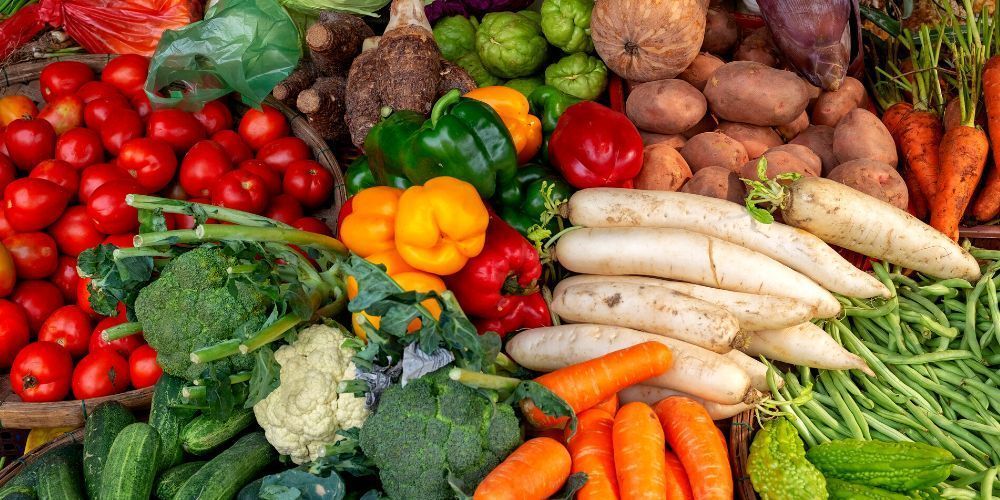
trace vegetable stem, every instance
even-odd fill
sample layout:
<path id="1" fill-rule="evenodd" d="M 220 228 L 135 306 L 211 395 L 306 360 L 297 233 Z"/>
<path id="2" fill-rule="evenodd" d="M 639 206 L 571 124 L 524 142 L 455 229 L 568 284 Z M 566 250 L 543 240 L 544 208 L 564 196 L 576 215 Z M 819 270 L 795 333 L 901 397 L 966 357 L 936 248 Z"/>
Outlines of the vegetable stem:
<path id="1" fill-rule="evenodd" d="M 165 213 L 172 213 L 193 216 L 200 211 L 210 218 L 239 225 L 258 227 L 268 227 L 291 228 L 292 226 L 273 219 L 250 213 L 212 205 L 192 202 L 137 194 L 128 194 L 125 202 L 136 209 L 161 210 Z"/>
<path id="2" fill-rule="evenodd" d="M 514 390 L 521 381 L 515 378 L 493 375 L 457 368 L 452 368 L 448 373 L 450 379 L 472 387 L 503 392 L 509 392 Z"/>
<path id="3" fill-rule="evenodd" d="M 142 324 L 138 322 L 127 322 L 107 328 L 102 334 L 102 338 L 105 342 L 109 342 L 137 334 L 142 332 Z"/>

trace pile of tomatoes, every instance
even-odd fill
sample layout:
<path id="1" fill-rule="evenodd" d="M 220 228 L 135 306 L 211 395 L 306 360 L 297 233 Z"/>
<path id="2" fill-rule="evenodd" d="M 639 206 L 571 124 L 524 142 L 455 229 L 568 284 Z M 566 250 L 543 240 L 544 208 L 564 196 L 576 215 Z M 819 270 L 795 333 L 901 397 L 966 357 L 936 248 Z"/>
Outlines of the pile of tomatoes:
<path id="1" fill-rule="evenodd" d="M 304 213 L 328 204 L 334 189 L 333 175 L 313 159 L 311 150 L 303 140 L 291 136 L 288 122 L 281 112 L 268 106 L 246 112 L 237 122 L 224 100 L 209 102 L 199 112 L 153 108 L 143 89 L 148 70 L 147 58 L 128 54 L 111 60 L 99 76 L 81 62 L 54 62 L 43 69 L 39 81 L 44 104 L 39 111 L 33 101 L 19 94 L 0 98 L 0 194 L 0 371 L 9 369 L 12 389 L 23 401 L 44 402 L 105 396 L 154 384 L 162 372 L 156 362 L 156 353 L 137 334 L 106 343 L 101 332 L 126 321 L 123 309 L 114 317 L 101 317 L 89 307 L 87 280 L 77 277 L 76 258 L 84 250 L 104 243 L 130 248 L 138 226 L 137 211 L 125 203 L 127 193 L 152 194 L 207 203 L 264 215 L 307 231 L 331 234 L 325 223 Z M 193 229 L 193 217 L 166 215 L 169 229 Z"/>

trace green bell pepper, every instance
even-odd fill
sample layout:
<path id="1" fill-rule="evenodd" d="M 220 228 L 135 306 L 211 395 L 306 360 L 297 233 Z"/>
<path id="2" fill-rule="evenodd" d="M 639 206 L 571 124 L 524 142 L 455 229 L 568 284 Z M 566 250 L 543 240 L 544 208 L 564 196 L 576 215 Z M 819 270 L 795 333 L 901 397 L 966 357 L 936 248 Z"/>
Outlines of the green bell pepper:
<path id="1" fill-rule="evenodd" d="M 532 114 L 538 117 L 542 124 L 543 133 L 547 135 L 552 133 L 555 129 L 559 119 L 568 107 L 569 107 L 582 101 L 577 98 L 569 95 L 549 85 L 541 85 L 531 92 L 529 98 Z"/>
<path id="2" fill-rule="evenodd" d="M 414 136 L 424 124 L 425 118 L 418 112 L 407 110 L 400 110 L 386 116 L 371 129 L 364 142 L 364 149 L 368 156 L 369 167 L 376 185 L 393 185 L 392 180 L 401 177 L 405 177 L 403 167 L 412 157 L 411 147 Z"/>
<path id="3" fill-rule="evenodd" d="M 345 180 L 348 196 L 353 196 L 362 190 L 378 185 L 371 170 L 367 156 L 360 156 L 351 163 L 345 172 Z M 388 186 L 403 189 L 409 188 L 412 184 L 405 176 L 388 176 Z"/>
<path id="4" fill-rule="evenodd" d="M 495 204 L 502 219 L 521 233 L 527 236 L 531 227 L 541 223 L 541 216 L 546 210 L 543 185 L 552 185 L 551 197 L 552 201 L 556 202 L 569 199 L 573 192 L 572 188 L 556 174 L 544 167 L 534 164 L 529 164 L 519 168 L 516 175 L 511 179 L 501 181 L 495 200 Z M 545 228 L 557 233 L 556 224 L 554 220 Z"/>

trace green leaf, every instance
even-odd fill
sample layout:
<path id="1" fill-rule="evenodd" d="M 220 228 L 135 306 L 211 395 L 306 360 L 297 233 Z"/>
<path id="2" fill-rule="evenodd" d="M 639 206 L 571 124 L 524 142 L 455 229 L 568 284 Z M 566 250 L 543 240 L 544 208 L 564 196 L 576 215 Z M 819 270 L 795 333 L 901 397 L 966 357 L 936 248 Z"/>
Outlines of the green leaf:
<path id="1" fill-rule="evenodd" d="M 244 408 L 251 408 L 258 402 L 267 397 L 273 390 L 277 388 L 280 382 L 280 365 L 275 361 L 273 350 L 268 346 L 264 346 L 256 351 L 255 356 L 255 364 L 251 374 L 251 378 L 249 384 L 249 393 Z"/>
<path id="2" fill-rule="evenodd" d="M 341 477 L 332 471 L 328 477 L 322 477 L 312 474 L 306 470 L 296 468 L 272 475 L 264 478 L 258 497 L 263 500 L 291 500 L 295 499 L 318 500 L 342 500 L 346 493 L 346 487 Z"/>
<path id="3" fill-rule="evenodd" d="M 158 208 L 153 210 L 143 209 L 138 210 L 138 219 L 140 224 L 139 229 L 139 233 L 160 232 L 168 230 L 162 209 Z"/>
<path id="4" fill-rule="evenodd" d="M 577 472 L 568 477 L 562 489 L 548 500 L 572 500 L 575 496 L 577 492 L 585 486 L 589 478 L 585 472 Z"/>
<path id="5" fill-rule="evenodd" d="M 345 473 L 355 477 L 364 477 L 375 476 L 378 472 L 373 462 L 362 451 L 360 445 L 360 427 L 338 430 L 337 434 L 340 439 L 334 443 L 326 446 L 322 457 L 318 458 L 310 467 L 310 473 L 322 475 L 331 470 L 340 473 Z"/>
<path id="6" fill-rule="evenodd" d="M 571 433 L 575 433 L 577 425 L 577 418 L 575 412 L 567 402 L 547 388 L 536 382 L 527 380 L 520 383 L 505 402 L 509 404 L 514 404 L 524 399 L 529 399 L 543 413 L 550 417 L 569 417 L 570 421 L 568 427 L 571 431 Z"/>

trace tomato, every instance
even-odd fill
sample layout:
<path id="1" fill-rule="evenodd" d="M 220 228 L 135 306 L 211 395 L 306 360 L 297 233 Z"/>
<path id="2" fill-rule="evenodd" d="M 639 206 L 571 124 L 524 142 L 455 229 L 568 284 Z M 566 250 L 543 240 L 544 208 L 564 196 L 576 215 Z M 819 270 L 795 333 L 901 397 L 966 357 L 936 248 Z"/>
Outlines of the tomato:
<path id="1" fill-rule="evenodd" d="M 204 197 L 209 195 L 212 187 L 225 173 L 233 169 L 230 157 L 222 146 L 211 140 L 202 140 L 192 146 L 181 162 L 179 179 L 181 187 L 191 196 Z"/>
<path id="2" fill-rule="evenodd" d="M 122 180 L 127 181 L 132 180 L 128 173 L 112 164 L 101 163 L 90 166 L 86 168 L 82 171 L 78 196 L 81 203 L 85 204 L 96 189 L 106 183 L 113 181 Z"/>
<path id="3" fill-rule="evenodd" d="M 155 192 L 167 186 L 173 178 L 177 170 L 177 159 L 170 145 L 164 141 L 152 138 L 137 138 L 124 143 L 121 148 L 117 160 L 118 167 L 126 171 L 146 192 Z"/>
<path id="4" fill-rule="evenodd" d="M 55 158 L 67 162 L 78 170 L 103 161 L 104 157 L 104 150 L 100 135 L 97 131 L 85 128 L 76 128 L 66 132 L 57 139 L 55 146 Z"/>
<path id="5" fill-rule="evenodd" d="M 228 154 L 230 159 L 233 164 L 238 164 L 246 160 L 253 158 L 253 153 L 249 147 L 235 131 L 229 130 L 222 130 L 212 135 L 210 138 L 224 148 Z"/>
<path id="6" fill-rule="evenodd" d="M 90 293 L 89 286 L 91 279 L 82 277 L 78 279 L 76 288 L 75 301 L 77 306 L 84 310 L 87 314 L 93 318 L 98 318 L 102 316 L 94 311 L 91 306 L 89 301 Z"/>
<path id="7" fill-rule="evenodd" d="M 214 184 L 211 190 L 211 199 L 213 205 L 259 214 L 267 208 L 269 201 L 269 195 L 268 190 L 263 179 L 252 173 L 240 170 L 235 170 L 226 173 Z"/>
<path id="8" fill-rule="evenodd" d="M 51 159 L 53 160 L 45 160 L 39 163 L 33 168 L 29 174 L 30 178 L 44 179 L 54 183 L 64 189 L 68 194 L 70 199 L 74 198 L 78 193 L 80 180 L 78 171 L 73 166 L 66 162 L 61 160 Z"/>
<path id="9" fill-rule="evenodd" d="M 94 221 L 97 229 L 106 234 L 110 234 L 130 232 L 138 227 L 138 213 L 136 209 L 126 204 L 125 199 L 126 195 L 136 193 L 142 193 L 143 189 L 133 180 L 115 180 L 107 183 L 97 188 L 90 196 L 87 202 L 87 212 Z"/>
<path id="10" fill-rule="evenodd" d="M 26 117 L 36 117 L 38 110 L 34 102 L 26 96 L 19 94 L 15 94 L 0 98 L 0 125 L 6 126 L 15 120 Z"/>
<path id="11" fill-rule="evenodd" d="M 314 217 L 303 217 L 290 224 L 294 227 L 301 230 L 325 235 L 333 237 L 333 231 L 322 221 Z"/>
<path id="12" fill-rule="evenodd" d="M 58 136 L 74 128 L 84 125 L 84 103 L 77 95 L 63 95 L 51 100 L 38 114 L 38 118 L 48 121 L 53 127 Z"/>
<path id="13" fill-rule="evenodd" d="M 247 160 L 239 164 L 238 169 L 255 174 L 261 178 L 264 182 L 265 186 L 272 197 L 282 193 L 282 179 L 278 172 L 274 170 L 262 161 L 256 160 Z"/>
<path id="14" fill-rule="evenodd" d="M 46 101 L 50 101 L 54 98 L 73 93 L 86 83 L 94 80 L 94 73 L 92 69 L 83 63 L 74 61 L 59 61 L 47 65 L 41 72 L 39 80 L 42 96 Z"/>
<path id="15" fill-rule="evenodd" d="M 124 94 L 130 96 L 142 92 L 148 74 L 149 58 L 140 55 L 126 54 L 114 58 L 105 65 L 101 75 L 101 80 L 112 85 Z"/>
<path id="16" fill-rule="evenodd" d="M 16 167 L 10 159 L 5 155 L 0 155 L 0 193 L 11 182 L 17 177 L 17 171 Z"/>
<path id="17" fill-rule="evenodd" d="M 239 133 L 248 146 L 257 151 L 270 142 L 289 135 L 290 131 L 288 123 L 284 115 L 276 109 L 263 104 L 261 111 L 251 109 L 240 119 Z"/>
<path id="18" fill-rule="evenodd" d="M 105 150 L 112 155 L 117 155 L 122 145 L 129 140 L 142 137 L 144 132 L 143 123 L 138 113 L 132 110 L 119 108 L 114 113 L 114 118 L 105 122 L 100 128 L 100 133 Z"/>
<path id="19" fill-rule="evenodd" d="M 23 311 L 15 304 L 7 300 L 0 299 L 0 370 L 5 370 L 9 368 L 18 352 L 30 342 L 30 334 L 27 319 Z"/>
<path id="20" fill-rule="evenodd" d="M 124 357 L 127 358 L 137 349 L 145 344 L 141 334 L 132 335 L 109 342 L 104 341 L 102 335 L 105 329 L 127 322 L 124 311 L 119 311 L 118 315 L 114 317 L 109 317 L 102 320 L 97 324 L 91 336 L 89 347 L 90 352 L 96 352 L 101 350 L 110 348 Z"/>
<path id="21" fill-rule="evenodd" d="M 63 400 L 69 392 L 73 369 L 72 358 L 66 349 L 56 343 L 40 341 L 26 345 L 16 356 L 11 367 L 10 380 L 13 391 L 25 402 L 53 402 Z"/>
<path id="22" fill-rule="evenodd" d="M 281 194 L 273 198 L 268 211 L 264 214 L 267 217 L 290 225 L 303 216 L 303 210 L 301 204 L 292 196 L 285 194 Z"/>
<path id="23" fill-rule="evenodd" d="M 108 97 L 113 98 L 117 97 L 119 98 L 123 97 L 117 88 L 105 82 L 99 81 L 90 81 L 82 85 L 75 93 L 82 101 L 86 104 L 98 99 Z"/>
<path id="24" fill-rule="evenodd" d="M 181 214 L 175 214 L 175 218 L 177 229 L 194 229 L 196 225 L 194 217 Z M 206 198 L 192 198 L 187 201 L 195 203 L 211 204 L 211 200 Z M 205 223 L 214 223 L 215 221 L 209 218 Z"/>
<path id="25" fill-rule="evenodd" d="M 146 136 L 163 140 L 169 144 L 177 154 L 182 154 L 199 141 L 207 137 L 205 127 L 190 113 L 177 109 L 161 109 L 152 111 L 149 116 L 146 131 Z"/>
<path id="26" fill-rule="evenodd" d="M 130 100 L 131 107 L 134 108 L 142 119 L 146 120 L 152 112 L 152 106 L 150 101 L 143 91 L 131 97 Z"/>
<path id="27" fill-rule="evenodd" d="M 99 131 L 110 117 L 114 116 L 121 110 L 127 110 L 131 109 L 129 102 L 121 95 L 116 97 L 102 97 L 86 104 L 84 110 L 84 122 L 88 128 Z"/>
<path id="28" fill-rule="evenodd" d="M 296 137 L 282 137 L 266 144 L 257 152 L 256 159 L 262 161 L 275 170 L 279 172 L 284 173 L 288 165 L 295 161 L 312 159 L 312 154 L 310 148 L 303 140 Z"/>
<path id="29" fill-rule="evenodd" d="M 202 124 L 208 134 L 211 135 L 223 130 L 232 128 L 233 124 L 233 117 L 227 105 L 221 100 L 214 100 L 205 104 L 201 110 L 193 113 L 194 118 Z"/>
<path id="30" fill-rule="evenodd" d="M 157 354 L 155 350 L 147 344 L 136 349 L 129 358 L 129 364 L 131 381 L 133 386 L 137 389 L 153 386 L 159 379 L 163 372 L 156 359 Z"/>
<path id="31" fill-rule="evenodd" d="M 57 287 L 48 281 L 38 280 L 20 280 L 9 299 L 19 305 L 25 313 L 32 331 L 37 331 L 48 316 L 54 311 L 65 304 L 61 293 Z"/>
<path id="32" fill-rule="evenodd" d="M 92 325 L 91 320 L 87 313 L 75 305 L 66 305 L 56 310 L 44 322 L 38 333 L 38 340 L 54 342 L 66 348 L 72 357 L 79 358 L 88 352 Z"/>
<path id="33" fill-rule="evenodd" d="M 0 208 L 0 239 L 6 238 L 8 236 L 17 233 L 10 225 L 6 218 L 5 212 L 1 206 Z"/>
<path id="34" fill-rule="evenodd" d="M 88 214 L 85 206 L 74 206 L 69 208 L 59 220 L 48 229 L 54 238 L 59 248 L 63 254 L 75 257 L 85 250 L 101 244 L 105 238 L 105 234 L 101 232 Z"/>
<path id="35" fill-rule="evenodd" d="M 317 162 L 310 160 L 302 160 L 291 163 L 285 172 L 283 183 L 284 192 L 295 197 L 306 207 L 318 207 L 329 201 L 333 191 L 334 181 L 333 177 L 327 169 Z"/>
<path id="36" fill-rule="evenodd" d="M 4 132 L 4 142 L 11 160 L 20 168 L 27 171 L 43 160 L 54 158 L 56 134 L 51 124 L 47 120 L 33 119 L 16 119 L 8 125 Z"/>
<path id="37" fill-rule="evenodd" d="M 30 177 L 17 179 L 9 184 L 4 191 L 4 201 L 3 206 L 7 220 L 13 229 L 20 232 L 39 231 L 56 221 L 63 213 L 70 197 L 69 193 L 62 187 L 48 180 Z"/>
<path id="38" fill-rule="evenodd" d="M 16 284 L 17 278 L 16 268 L 14 262 L 13 257 L 3 244 L 0 244 L 0 297 L 4 297 L 10 294 L 13 290 Z"/>
<path id="39" fill-rule="evenodd" d="M 134 241 L 135 233 L 124 233 L 120 234 L 110 235 L 103 240 L 102 244 L 109 244 L 121 248 L 130 248 L 134 247 Z"/>
<path id="40" fill-rule="evenodd" d="M 55 241 L 50 235 L 40 232 L 14 234 L 4 239 L 3 243 L 13 260 L 17 276 L 22 279 L 39 279 L 48 277 L 55 272 L 58 264 L 58 249 Z"/>
<path id="41" fill-rule="evenodd" d="M 75 302 L 77 285 L 80 278 L 77 272 L 77 259 L 73 257 L 63 255 L 59 257 L 57 268 L 50 280 L 60 291 L 65 301 L 69 303 Z"/>
<path id="42" fill-rule="evenodd" d="M 124 392 L 130 384 L 128 360 L 118 353 L 109 349 L 102 349 L 95 352 L 92 352 L 79 361 L 73 372 L 72 379 L 73 396 L 77 399 L 84 399 L 108 396 Z"/>

